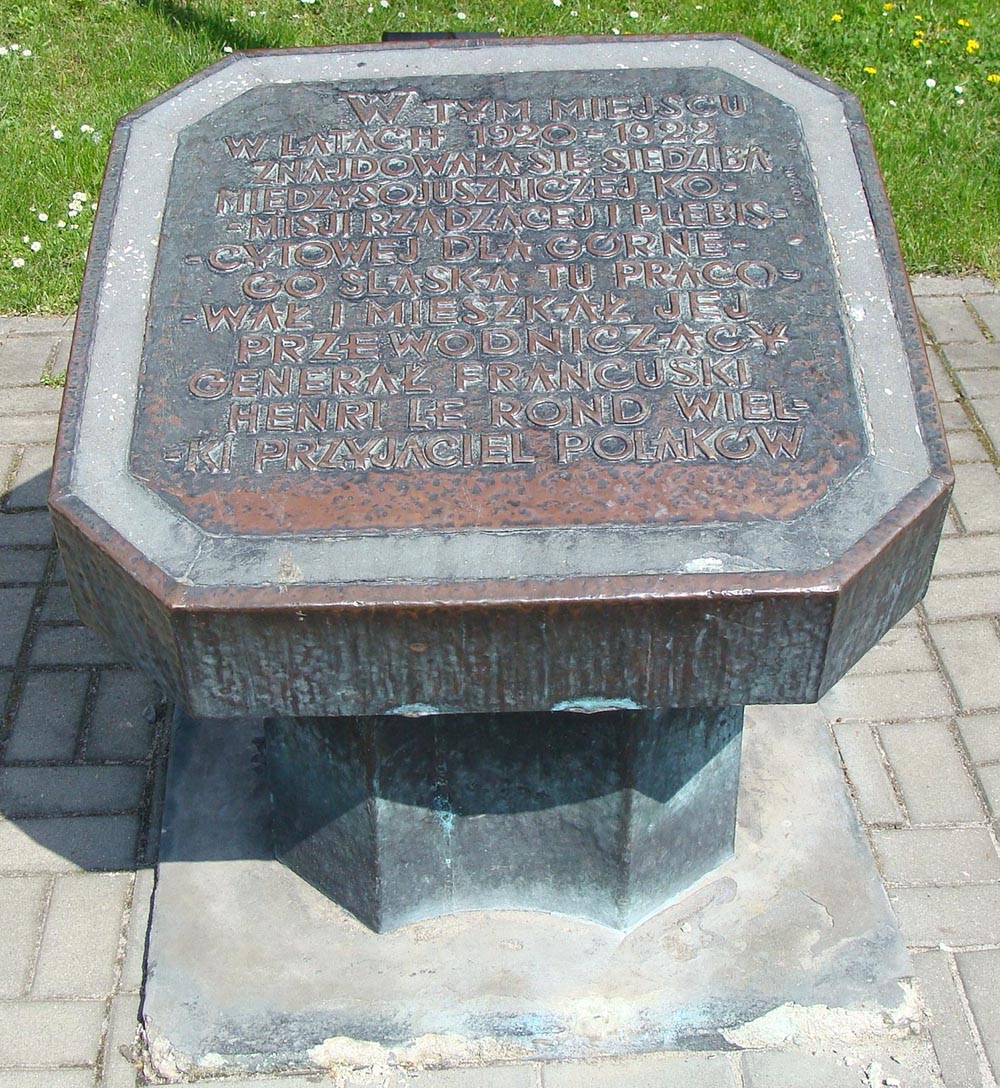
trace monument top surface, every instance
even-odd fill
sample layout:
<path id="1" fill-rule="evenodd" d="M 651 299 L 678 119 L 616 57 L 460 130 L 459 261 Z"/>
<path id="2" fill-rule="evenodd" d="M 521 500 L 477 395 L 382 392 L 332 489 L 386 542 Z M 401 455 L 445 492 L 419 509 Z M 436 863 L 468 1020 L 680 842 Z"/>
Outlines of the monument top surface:
<path id="1" fill-rule="evenodd" d="M 126 118 L 118 131 L 84 293 L 63 448 L 56 503 L 73 496 L 173 581 L 193 587 L 351 585 L 690 573 L 815 572 L 835 563 L 942 465 L 940 429 L 926 402 L 927 374 L 872 158 L 853 99 L 746 41 L 707 37 L 366 46 L 233 56 Z"/>

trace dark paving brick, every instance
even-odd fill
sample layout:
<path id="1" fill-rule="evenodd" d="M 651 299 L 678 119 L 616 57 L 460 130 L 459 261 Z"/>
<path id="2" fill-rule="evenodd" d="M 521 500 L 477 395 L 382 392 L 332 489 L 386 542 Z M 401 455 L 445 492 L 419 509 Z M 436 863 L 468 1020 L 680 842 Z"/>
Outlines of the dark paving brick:
<path id="1" fill-rule="evenodd" d="M 32 665 L 54 665 L 111 664 L 119 662 L 120 658 L 91 629 L 81 626 L 41 628 L 38 632 L 31 661 Z"/>
<path id="2" fill-rule="evenodd" d="M 36 760 L 69 761 L 74 755 L 89 678 L 87 672 L 70 672 L 44 673 L 30 674 L 23 691 L 6 753 L 7 761 L 31 761 Z"/>
<path id="3" fill-rule="evenodd" d="M 152 726 L 147 719 L 147 710 L 159 700 L 159 694 L 155 686 L 142 675 L 131 671 L 104 672 L 101 676 L 87 744 L 87 758 L 102 759 L 144 759 L 149 755 L 152 738 Z"/>
<path id="4" fill-rule="evenodd" d="M 40 582 L 43 576 L 48 556 L 47 550 L 34 548 L 5 548 L 0 550 L 0 583 L 15 583 Z"/>
<path id="5" fill-rule="evenodd" d="M 56 816 L 68 814 L 94 814 L 136 810 L 140 802 L 145 782 L 144 768 L 133 766 L 84 766 L 8 767 L 0 769 L 0 809 L 10 818 L 28 816 Z"/>
<path id="6" fill-rule="evenodd" d="M 34 545 L 48 545 L 52 539 L 51 519 L 46 511 L 39 510 L 27 512 L 0 513 L 0 548 Z"/>
<path id="7" fill-rule="evenodd" d="M 31 588 L 0 588 L 0 666 L 12 667 L 16 663 L 34 599 L 35 590 Z"/>

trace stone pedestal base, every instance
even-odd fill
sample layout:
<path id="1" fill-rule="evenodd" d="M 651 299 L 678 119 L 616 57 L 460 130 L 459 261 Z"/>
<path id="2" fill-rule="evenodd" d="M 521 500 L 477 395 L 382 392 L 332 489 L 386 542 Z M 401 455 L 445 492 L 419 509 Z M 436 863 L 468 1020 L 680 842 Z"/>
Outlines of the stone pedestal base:
<path id="1" fill-rule="evenodd" d="M 152 1063 L 163 1074 L 184 1076 L 348 1070 L 356 1064 L 397 1063 L 401 1069 L 438 1064 L 480 1064 L 519 1058 L 561 1059 L 660 1050 L 780 1046 L 802 1031 L 815 1051 L 867 1034 L 887 1045 L 885 1023 L 906 1013 L 908 961 L 896 923 L 845 791 L 840 765 L 823 716 L 813 707 L 748 708 L 744 733 L 735 854 L 691 889 L 626 934 L 574 918 L 525 910 L 460 912 L 376 934 L 273 858 L 261 723 L 248 721 L 177 720 L 170 758 L 161 849 L 149 940 L 142 1017 Z"/>
<path id="2" fill-rule="evenodd" d="M 741 708 L 609 712 L 430 716 L 423 718 L 277 718 L 266 722 L 266 750 L 277 855 L 285 864 L 377 932 L 460 910 L 529 909 L 565 914 L 628 930 L 733 853 L 743 714 Z"/>

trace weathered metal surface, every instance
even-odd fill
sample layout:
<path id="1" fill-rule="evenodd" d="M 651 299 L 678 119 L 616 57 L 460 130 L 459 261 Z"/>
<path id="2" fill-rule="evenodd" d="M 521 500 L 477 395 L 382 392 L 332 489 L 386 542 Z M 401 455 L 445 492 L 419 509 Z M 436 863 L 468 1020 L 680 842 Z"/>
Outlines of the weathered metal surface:
<path id="1" fill-rule="evenodd" d="M 773 96 L 714 69 L 690 68 L 670 73 L 669 94 L 662 73 L 534 73 L 366 81 L 364 94 L 315 83 L 250 90 L 186 129 L 178 140 L 153 281 L 129 471 L 207 532 L 248 534 L 680 524 L 790 518 L 813 505 L 861 463 L 865 442 L 837 296 L 836 274 L 795 112 Z M 198 185 L 206 162 L 215 162 L 210 187 Z"/>
<path id="2" fill-rule="evenodd" d="M 416 722 L 400 718 L 279 718 L 266 721 L 266 749 L 276 857 L 377 932 L 457 911 L 512 908 L 553 911 L 627 931 L 733 854 L 743 707 L 708 710 L 619 711 L 582 716 L 572 713 L 437 716 Z"/>
<path id="3" fill-rule="evenodd" d="M 843 91 L 748 42 L 711 37 L 354 47 L 232 57 L 125 119 L 115 136 L 75 338 L 51 500 L 79 611 L 196 714 L 386 714 L 404 708 L 503 712 L 542 709 L 588 697 L 647 708 L 817 699 L 922 594 L 952 482 L 928 371 L 883 191 L 857 104 Z"/>

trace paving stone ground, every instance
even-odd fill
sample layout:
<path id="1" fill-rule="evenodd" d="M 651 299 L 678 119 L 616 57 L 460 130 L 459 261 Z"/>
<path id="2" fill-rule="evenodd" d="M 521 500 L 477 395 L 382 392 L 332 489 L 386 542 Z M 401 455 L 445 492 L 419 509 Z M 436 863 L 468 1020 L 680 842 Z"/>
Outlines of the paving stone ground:
<path id="1" fill-rule="evenodd" d="M 138 1082 L 133 1049 L 158 823 L 156 799 L 164 762 L 166 709 L 152 685 L 115 658 L 74 617 L 43 504 L 61 393 L 49 383 L 65 367 L 72 322 L 67 318 L 0 318 L 0 705 L 4 710 L 0 735 L 0 1088 L 132 1088 Z M 822 700 L 842 757 L 847 782 L 911 952 L 926 1005 L 935 1060 L 918 1082 L 956 1088 L 995 1088 L 1000 1078 L 1000 406 L 1000 291 L 986 280 L 917 278 L 913 285 L 926 334 L 957 475 L 955 497 L 927 599 Z M 419 1074 L 409 1082 L 415 1088 L 756 1088 L 868 1086 L 894 1082 L 892 1053 L 865 1067 L 811 1054 L 805 1051 L 659 1055 L 626 1061 L 513 1065 L 482 1072 L 459 1070 Z M 230 1087 L 305 1088 L 312 1078 L 221 1082 Z"/>

